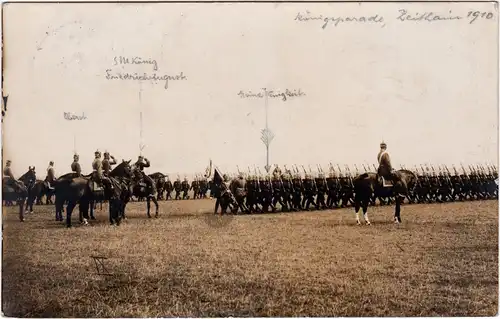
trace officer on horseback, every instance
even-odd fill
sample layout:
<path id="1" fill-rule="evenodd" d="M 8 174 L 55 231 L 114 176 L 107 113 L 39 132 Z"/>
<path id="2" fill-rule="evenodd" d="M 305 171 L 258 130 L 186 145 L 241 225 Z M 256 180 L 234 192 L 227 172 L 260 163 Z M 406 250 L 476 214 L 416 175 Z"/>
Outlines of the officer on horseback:
<path id="1" fill-rule="evenodd" d="M 95 158 L 92 164 L 93 171 L 92 176 L 93 181 L 98 185 L 103 187 L 110 184 L 109 180 L 108 178 L 104 176 L 101 158 L 101 152 L 97 150 L 95 153 Z"/>
<path id="2" fill-rule="evenodd" d="M 47 170 L 47 174 L 45 182 L 46 182 L 46 186 L 50 189 L 54 189 L 52 185 L 56 178 L 55 179 L 54 163 L 53 161 L 50 161 Z"/>
<path id="3" fill-rule="evenodd" d="M 76 177 L 80 177 L 81 175 L 81 167 L 79 161 L 79 155 L 75 153 L 73 159 L 73 161 L 71 165 L 71 169 L 73 173 L 74 173 Z"/>
<path id="4" fill-rule="evenodd" d="M 106 151 L 104 154 L 104 159 L 102 160 L 103 172 L 104 176 L 108 176 L 112 169 L 112 165 L 114 165 L 117 163 L 114 157 L 109 154 L 110 153 Z"/>
<path id="5" fill-rule="evenodd" d="M 151 189 L 153 192 L 153 194 L 156 194 L 156 188 L 153 179 L 144 172 L 144 168 L 150 167 L 150 161 L 146 158 L 144 158 L 141 154 L 138 158 L 137 162 L 135 164 L 136 169 L 142 176 L 143 181 L 146 183 L 147 187 Z"/>
<path id="6" fill-rule="evenodd" d="M 3 171 L 3 178 L 6 178 L 6 185 L 8 185 L 17 189 L 23 185 L 22 182 L 18 181 L 14 176 L 12 172 L 11 165 L 11 160 L 7 160 L 6 163 L 6 165 Z"/>
<path id="7" fill-rule="evenodd" d="M 380 151 L 377 156 L 377 158 L 379 165 L 377 173 L 382 179 L 383 183 L 382 183 L 384 187 L 390 187 L 391 185 L 386 184 L 386 181 L 394 181 L 394 176 L 392 167 L 389 155 L 387 151 L 387 146 L 385 142 L 380 143 Z"/>

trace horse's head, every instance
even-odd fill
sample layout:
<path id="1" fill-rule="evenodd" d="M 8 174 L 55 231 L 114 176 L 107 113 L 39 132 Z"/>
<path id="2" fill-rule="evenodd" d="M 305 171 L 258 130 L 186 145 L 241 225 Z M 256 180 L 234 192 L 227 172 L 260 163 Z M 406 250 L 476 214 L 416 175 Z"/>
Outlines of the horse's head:
<path id="1" fill-rule="evenodd" d="M 23 182 L 26 185 L 30 185 L 36 182 L 36 176 L 35 167 L 33 166 L 34 167 L 29 166 L 28 171 L 18 179 Z"/>
<path id="2" fill-rule="evenodd" d="M 118 165 L 110 172 L 110 176 L 115 177 L 122 177 L 130 179 L 133 178 L 133 172 L 131 164 L 130 165 L 131 160 L 126 161 L 122 159 L 122 162 Z"/>

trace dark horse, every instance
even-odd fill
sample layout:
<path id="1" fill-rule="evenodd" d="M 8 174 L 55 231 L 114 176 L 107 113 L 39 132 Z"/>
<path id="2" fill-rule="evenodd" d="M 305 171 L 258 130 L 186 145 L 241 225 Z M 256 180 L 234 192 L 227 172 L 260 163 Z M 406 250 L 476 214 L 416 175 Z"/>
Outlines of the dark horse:
<path id="1" fill-rule="evenodd" d="M 30 166 L 27 172 L 20 177 L 19 180 L 26 186 L 28 193 L 25 211 L 29 208 L 29 212 L 32 213 L 33 211 L 33 205 L 38 195 L 37 192 L 37 182 L 35 168 Z"/>
<path id="2" fill-rule="evenodd" d="M 158 218 L 159 216 L 159 207 L 156 195 L 152 189 L 148 187 L 142 180 L 143 176 L 141 171 L 137 169 L 133 170 L 134 177 L 133 181 L 131 185 L 131 189 L 132 195 L 138 198 L 146 198 L 147 204 L 147 214 L 148 218 L 151 218 L 150 209 L 151 204 L 150 203 L 152 200 L 155 205 L 156 210 L 155 213 L 155 217 Z M 152 182 L 155 182 L 154 178 Z"/>
<path id="3" fill-rule="evenodd" d="M 5 201 L 16 201 L 19 208 L 19 218 L 21 222 L 24 222 L 24 204 L 28 196 L 28 189 L 24 183 L 20 181 L 14 181 L 9 177 L 4 177 L 2 181 L 2 199 Z"/>
<path id="4" fill-rule="evenodd" d="M 157 200 L 159 200 L 163 199 L 163 195 L 165 188 L 166 181 L 166 177 L 163 173 L 159 172 L 155 172 L 157 173 L 150 174 L 149 177 L 151 177 L 155 183 L 157 191 Z"/>
<path id="5" fill-rule="evenodd" d="M 385 193 L 388 188 L 383 186 L 378 174 L 369 172 L 356 176 L 353 181 L 355 194 L 354 197 L 354 205 L 357 224 L 361 224 L 359 217 L 359 211 L 362 207 L 364 217 L 366 224 L 370 225 L 367 212 L 370 201 L 373 195 L 378 196 L 378 194 Z M 417 183 L 417 175 L 410 171 L 402 169 L 394 172 L 396 180 L 391 187 L 393 196 L 395 197 L 395 203 L 396 205 L 394 219 L 395 223 L 401 223 L 401 218 L 400 213 L 401 209 L 401 205 L 406 197 L 408 196 L 409 192 L 413 190 Z"/>
<path id="6" fill-rule="evenodd" d="M 109 216 L 111 225 L 115 223 L 119 224 L 124 211 L 126 201 L 130 195 L 128 187 L 132 177 L 132 173 L 130 161 L 123 161 L 110 172 L 108 177 L 113 188 L 97 189 L 93 187 L 94 182 L 91 177 L 91 174 L 84 176 L 77 176 L 73 173 L 66 174 L 58 178 L 55 183 L 55 189 L 56 199 L 55 203 L 56 213 L 56 219 L 62 221 L 63 204 L 67 203 L 66 212 L 66 226 L 71 228 L 71 215 L 73 210 L 79 202 L 80 206 L 80 220 L 87 225 L 88 213 L 89 209 L 92 202 L 98 200 L 109 200 Z"/>

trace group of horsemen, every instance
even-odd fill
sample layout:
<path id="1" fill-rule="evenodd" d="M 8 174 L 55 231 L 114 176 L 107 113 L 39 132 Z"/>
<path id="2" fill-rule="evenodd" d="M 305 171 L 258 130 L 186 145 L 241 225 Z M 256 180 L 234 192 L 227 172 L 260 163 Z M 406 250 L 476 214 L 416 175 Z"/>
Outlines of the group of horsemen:
<path id="1" fill-rule="evenodd" d="M 113 165 L 117 164 L 116 159 L 106 151 L 102 160 L 101 157 L 101 152 L 97 149 L 92 165 L 93 171 L 91 175 L 91 179 L 95 183 L 97 187 L 111 187 L 109 179 L 109 175 L 112 170 Z M 151 177 L 144 173 L 144 168 L 150 167 L 150 163 L 148 159 L 140 155 L 134 165 L 134 178 L 136 182 L 144 182 L 147 187 L 151 189 L 153 194 L 156 193 L 155 184 Z M 20 187 L 21 182 L 15 179 L 11 169 L 11 160 L 7 160 L 6 165 L 3 171 L 3 175 L 6 183 L 13 187 Z M 53 189 L 56 179 L 54 167 L 54 162 L 50 161 L 47 170 L 47 175 L 45 181 L 46 185 L 49 189 Z M 78 154 L 74 154 L 71 168 L 74 178 L 82 177 L 82 171 Z"/>
<path id="2" fill-rule="evenodd" d="M 261 177 L 257 175 L 249 175 L 245 177 L 241 172 L 237 179 L 231 179 L 226 174 L 222 176 L 223 180 L 220 185 L 216 185 L 212 182 L 201 191 L 206 194 L 210 187 L 210 196 L 216 198 L 227 194 L 234 199 L 233 205 L 245 211 L 254 211 L 271 209 L 275 211 L 277 202 L 282 206 L 282 210 L 308 210 L 311 204 L 318 209 L 324 209 L 336 206 L 346 206 L 353 197 L 352 177 L 350 173 L 343 175 L 339 168 L 338 175 L 332 166 L 328 177 L 321 170 L 316 178 L 304 171 L 305 175 L 303 179 L 298 169 L 293 172 L 285 168 L 284 173 L 277 165 L 271 176 Z M 100 151 L 96 151 L 92 164 L 93 172 L 90 178 L 99 186 L 110 187 L 109 178 L 113 165 L 117 164 L 115 158 L 106 151 L 102 160 Z M 382 186 L 389 186 L 398 180 L 398 176 L 393 169 L 387 149 L 386 143 L 382 141 L 377 157 L 378 167 L 377 172 Z M 134 165 L 134 179 L 138 182 L 144 182 L 147 187 L 151 189 L 151 193 L 161 198 L 163 191 L 167 191 L 167 200 L 169 196 L 168 188 L 160 187 L 158 194 L 156 182 L 144 172 L 144 168 L 150 167 L 149 160 L 140 155 Z M 434 195 L 429 193 L 434 185 L 441 185 L 445 182 L 451 181 L 449 172 L 440 172 L 438 177 L 434 171 L 428 177 L 424 170 L 421 176 L 417 170 L 419 176 L 421 192 L 423 188 L 427 189 L 424 197 L 429 198 Z M 11 161 L 7 161 L 3 172 L 8 184 L 14 186 L 19 182 L 14 177 L 11 170 Z M 56 179 L 52 160 L 47 169 L 46 183 L 49 188 L 53 188 L 53 184 Z M 82 176 L 79 155 L 75 153 L 71 167 L 74 177 Z M 178 180 L 173 184 L 178 195 L 183 190 L 185 199 L 189 188 L 186 178 L 182 183 Z M 477 177 L 486 183 L 491 180 L 495 180 L 499 177 L 496 171 L 492 171 L 488 168 L 489 172 Z M 241 202 L 241 198 L 245 198 L 245 202 Z M 455 176 L 460 176 L 455 170 Z M 206 197 L 201 194 L 200 198 Z M 217 201 L 216 210 L 219 205 Z"/>

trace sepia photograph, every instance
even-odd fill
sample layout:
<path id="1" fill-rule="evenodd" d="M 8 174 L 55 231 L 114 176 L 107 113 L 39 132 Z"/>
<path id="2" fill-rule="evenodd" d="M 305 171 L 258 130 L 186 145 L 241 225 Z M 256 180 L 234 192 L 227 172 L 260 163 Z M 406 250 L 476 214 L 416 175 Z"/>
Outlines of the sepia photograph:
<path id="1" fill-rule="evenodd" d="M 499 26 L 498 2 L 187 2 L 25 2 L 5 2 L 2 7 L 2 314 L 8 317 L 407 317 L 495 316 L 498 312 L 498 215 Z"/>

